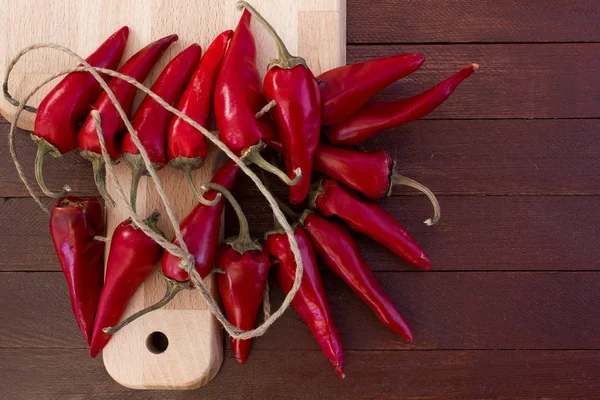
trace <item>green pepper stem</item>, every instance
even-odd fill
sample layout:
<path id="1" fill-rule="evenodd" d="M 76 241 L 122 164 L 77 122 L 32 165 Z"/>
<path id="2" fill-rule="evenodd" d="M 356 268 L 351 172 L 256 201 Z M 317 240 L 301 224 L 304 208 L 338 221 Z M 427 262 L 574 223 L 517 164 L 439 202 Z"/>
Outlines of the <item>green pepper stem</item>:
<path id="1" fill-rule="evenodd" d="M 265 146 L 265 145 L 262 141 L 257 144 L 250 147 L 243 152 L 241 159 L 247 163 L 252 163 L 264 170 L 275 175 L 288 186 L 293 186 L 298 184 L 302 176 L 302 171 L 299 167 L 293 171 L 295 175 L 293 179 L 290 179 L 287 174 L 270 163 L 263 158 L 260 152 Z"/>
<path id="2" fill-rule="evenodd" d="M 101 330 L 105 333 L 113 335 L 114 334 L 135 320 L 148 313 L 161 308 L 167 304 L 182 290 L 191 288 L 190 282 L 179 282 L 168 278 L 161 274 L 166 283 L 166 292 L 163 298 L 154 304 L 133 314 L 113 327 L 105 327 Z"/>
<path id="3" fill-rule="evenodd" d="M 132 173 L 130 192 L 130 204 L 134 212 L 136 212 L 137 200 L 137 193 L 139 184 L 141 177 L 148 173 L 145 166 L 143 159 L 139 154 L 134 154 L 126 153 L 122 156 L 124 160 L 129 167 Z"/>
<path id="4" fill-rule="evenodd" d="M 439 222 L 441 216 L 441 212 L 439 203 L 435 195 L 425 186 L 414 180 L 404 176 L 400 175 L 395 172 L 393 172 L 391 179 L 391 185 L 403 185 L 411 187 L 420 191 L 427 196 L 433 205 L 434 213 L 433 217 L 426 220 L 424 222 L 427 226 L 431 226 Z"/>
<path id="5" fill-rule="evenodd" d="M 289 69 L 301 64 L 306 67 L 306 63 L 304 59 L 300 57 L 292 56 L 285 45 L 283 41 L 276 31 L 272 26 L 255 8 L 245 1 L 238 1 L 236 6 L 238 10 L 246 9 L 256 18 L 257 18 L 273 39 L 279 54 L 279 59 L 272 60 L 269 65 L 269 67 L 276 65 L 284 68 Z"/>
<path id="6" fill-rule="evenodd" d="M 208 206 L 213 206 L 217 204 L 221 199 L 221 193 L 218 193 L 213 200 L 209 200 L 204 197 L 197 189 L 193 181 L 191 173 L 191 169 L 189 166 L 181 169 L 189 185 L 197 199 L 201 204 Z"/>
<path id="7" fill-rule="evenodd" d="M 36 180 L 40 188 L 45 195 L 52 198 L 57 198 L 65 196 L 70 190 L 70 186 L 65 185 L 62 191 L 53 191 L 46 186 L 43 175 L 43 165 L 46 154 L 50 154 L 55 158 L 61 158 L 62 155 L 58 149 L 44 139 L 32 134 L 31 133 L 31 138 L 37 145 L 37 150 L 34 171 Z"/>
<path id="8" fill-rule="evenodd" d="M 106 202 L 110 207 L 114 208 L 116 205 L 114 201 L 108 192 L 106 188 L 105 181 L 105 162 L 103 157 L 99 154 L 88 150 L 85 150 L 80 153 L 83 158 L 91 162 L 93 171 L 94 180 L 100 194 Z"/>
<path id="9" fill-rule="evenodd" d="M 202 189 L 207 190 L 214 190 L 220 192 L 229 202 L 235 213 L 238 218 L 239 224 L 239 233 L 237 238 L 233 240 L 229 239 L 225 241 L 236 251 L 241 254 L 243 254 L 247 251 L 254 250 L 261 250 L 261 246 L 256 241 L 251 238 L 249 231 L 249 226 L 246 217 L 239 204 L 231 192 L 221 185 L 213 183 L 207 183 L 202 186 Z"/>

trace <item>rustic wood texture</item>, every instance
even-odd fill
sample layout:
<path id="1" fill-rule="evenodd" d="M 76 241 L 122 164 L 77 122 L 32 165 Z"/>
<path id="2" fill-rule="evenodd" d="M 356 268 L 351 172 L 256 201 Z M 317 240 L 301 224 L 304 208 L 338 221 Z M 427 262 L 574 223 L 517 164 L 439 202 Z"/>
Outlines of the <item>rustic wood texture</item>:
<path id="1" fill-rule="evenodd" d="M 413 234 L 431 258 L 435 269 L 428 273 L 417 271 L 365 236 L 354 235 L 364 255 L 384 287 L 410 323 L 416 337 L 412 344 L 404 343 L 387 330 L 341 280 L 328 271 L 321 270 L 332 312 L 346 350 L 346 380 L 338 380 L 306 327 L 294 312 L 287 313 L 265 336 L 257 339 L 246 365 L 238 366 L 232 356 L 228 340 L 224 340 L 224 364 L 211 384 L 192 392 L 134 392 L 112 381 L 99 360 L 90 360 L 69 310 L 68 294 L 47 234 L 47 220 L 19 184 L 4 141 L 0 142 L 0 218 L 3 224 L 0 241 L 0 397 L 9 399 L 82 398 L 116 399 L 245 398 L 471 399 L 494 398 L 600 399 L 600 233 L 597 228 L 600 221 L 600 24 L 600 3 L 591 0 L 507 2 L 462 0 L 384 1 L 348 0 L 347 58 L 350 63 L 401 52 L 422 52 L 428 57 L 421 70 L 384 90 L 378 97 L 387 100 L 418 94 L 473 60 L 483 67 L 463 84 L 448 101 L 425 119 L 385 132 L 366 143 L 367 148 L 384 147 L 398 162 L 399 171 L 428 185 L 439 197 L 442 208 L 441 224 L 428 228 L 421 223 L 432 212 L 426 198 L 399 187 L 381 204 Z M 48 162 L 47 179 L 52 188 L 68 182 L 81 194 L 96 195 L 88 166 L 74 154 Z M 257 238 L 272 225 L 271 213 L 254 187 L 243 179 L 235 190 Z M 330 15 L 324 0 L 305 1 L 323 14 L 313 26 L 342 23 Z M 33 161 L 33 147 L 23 132 L 17 142 L 26 165 Z M 226 212 L 226 236 L 236 232 L 235 217 Z M 282 301 L 282 294 L 271 279 L 274 307 Z M 319 45 L 334 53 L 344 43 L 325 41 Z M 302 54 L 313 57 L 316 47 L 302 47 Z M 9 132 L 5 121 L 0 118 L 0 137 Z M 284 197 L 284 188 L 272 180 L 274 191 Z"/>
<path id="2" fill-rule="evenodd" d="M 413 43 L 434 42 L 449 43 L 472 42 L 527 42 L 600 42 L 599 10 L 596 0 L 555 0 L 551 1 L 539 0 L 516 1 L 474 0 L 455 0 L 450 2 L 437 0 L 407 0 L 400 3 L 394 0 L 382 0 L 375 2 L 368 0 L 348 0 L 348 43 Z"/>
<path id="3" fill-rule="evenodd" d="M 138 392 L 127 389 L 112 382 L 98 363 L 90 360 L 84 349 L 0 349 L 0 373 L 4 379 L 0 383 L 0 390 L 9 398 L 37 399 L 56 398 L 172 400 L 177 399 L 216 398 L 221 399 L 278 399 L 282 398 L 321 399 L 428 399 L 537 398 L 570 400 L 576 398 L 591 399 L 600 397 L 600 371 L 597 367 L 599 351 L 346 351 L 347 379 L 338 379 L 319 350 L 254 350 L 246 365 L 239 366 L 231 353 L 227 354 L 220 372 L 212 383 L 196 391 L 180 392 L 148 391 Z"/>
<path id="4" fill-rule="evenodd" d="M 384 90 L 376 98 L 389 100 L 401 98 L 422 92 L 471 62 L 479 62 L 482 69 L 462 83 L 451 98 L 426 118 L 430 119 L 535 118 L 590 118 L 600 116 L 600 111 L 593 99 L 597 99 L 600 88 L 600 59 L 596 56 L 600 50 L 600 43 L 580 44 L 485 44 L 417 45 L 370 45 L 348 46 L 348 63 L 364 61 L 371 58 L 386 56 L 398 53 L 421 53 L 426 55 L 425 63 L 420 70 Z"/>
<path id="5" fill-rule="evenodd" d="M 600 272 L 471 272 L 467 273 L 377 272 L 377 278 L 410 324 L 414 334 L 414 343 L 408 344 L 386 329 L 373 314 L 341 280 L 328 271 L 322 271 L 324 285 L 345 350 L 403 350 L 494 349 L 511 350 L 549 349 L 558 350 L 587 349 L 600 350 L 600 336 L 597 329 L 600 322 L 600 315 L 597 311 L 597 297 L 600 290 Z M 14 273 L 0 273 L 0 290 L 3 305 L 0 316 L 6 325 L 0 328 L 3 347 L 85 348 L 85 344 L 78 334 L 70 310 L 64 277 L 58 272 Z M 254 349 L 319 349 L 309 330 L 295 313 L 289 312 L 275 325 L 268 334 L 254 340 Z M 275 288 L 271 290 L 274 307 L 283 301 L 283 293 Z"/>

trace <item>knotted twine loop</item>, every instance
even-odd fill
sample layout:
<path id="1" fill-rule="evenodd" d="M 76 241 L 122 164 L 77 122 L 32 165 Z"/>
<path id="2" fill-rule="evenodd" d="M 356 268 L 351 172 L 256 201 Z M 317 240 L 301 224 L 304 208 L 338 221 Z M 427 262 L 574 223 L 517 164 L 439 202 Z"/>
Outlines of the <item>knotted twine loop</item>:
<path id="1" fill-rule="evenodd" d="M 244 340 L 263 335 L 269 328 L 289 307 L 300 286 L 303 273 L 303 264 L 298 246 L 291 227 L 282 213 L 274 198 L 253 171 L 222 142 L 212 133 L 192 119 L 167 103 L 158 95 L 138 81 L 130 77 L 109 69 L 92 67 L 87 61 L 66 47 L 56 44 L 42 44 L 30 45 L 21 50 L 8 65 L 3 87 L 6 95 L 10 73 L 20 58 L 30 51 L 43 48 L 50 48 L 66 53 L 76 59 L 83 65 L 62 71 L 45 80 L 23 99 L 11 124 L 9 135 L 9 143 L 11 156 L 21 180 L 38 205 L 48 214 L 50 213 L 35 194 L 23 172 L 14 147 L 14 132 L 20 116 L 26 105 L 33 95 L 46 84 L 60 76 L 73 72 L 87 71 L 97 80 L 117 110 L 140 153 L 173 227 L 175 235 L 180 245 L 176 246 L 144 224 L 128 202 L 113 170 L 102 133 L 100 115 L 94 110 L 93 115 L 105 165 L 107 175 L 115 185 L 117 192 L 123 201 L 130 217 L 143 232 L 154 240 L 167 251 L 182 260 L 179 266 L 188 273 L 195 289 L 199 291 L 211 312 L 232 338 Z M 238 165 L 243 172 L 252 180 L 269 204 L 275 216 L 287 235 L 296 265 L 295 279 L 292 288 L 277 311 L 271 315 L 257 328 L 246 331 L 233 326 L 225 317 L 195 268 L 195 259 L 189 252 L 183 239 L 179 225 L 158 177 L 145 149 L 113 92 L 99 74 L 99 72 L 128 82 L 152 98 L 164 108 L 192 126 L 206 137 Z"/>

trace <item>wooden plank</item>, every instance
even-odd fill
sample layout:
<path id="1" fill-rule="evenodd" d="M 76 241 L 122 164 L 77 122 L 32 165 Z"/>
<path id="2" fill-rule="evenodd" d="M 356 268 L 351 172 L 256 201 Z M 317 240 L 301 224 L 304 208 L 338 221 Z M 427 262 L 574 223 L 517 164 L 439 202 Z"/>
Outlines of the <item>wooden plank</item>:
<path id="1" fill-rule="evenodd" d="M 600 214 L 589 211 L 600 209 L 600 196 L 505 196 L 499 197 L 441 196 L 442 221 L 434 227 L 426 227 L 422 222 L 431 212 L 430 206 L 424 197 L 410 196 L 396 197 L 385 200 L 385 206 L 417 239 L 433 261 L 435 270 L 600 270 L 600 247 L 591 244 L 600 242 L 600 231 L 596 228 L 600 223 Z M 0 199 L 0 218 L 4 223 L 0 235 L 0 271 L 59 271 L 59 267 L 47 229 L 47 216 L 29 199 Z M 364 236 L 354 235 L 368 263 L 378 271 L 404 271 L 413 269 L 390 252 Z M 271 211 L 262 198 L 255 196 L 245 196 L 239 188 L 236 193 L 247 215 L 253 234 L 259 238 L 272 227 Z M 226 236 L 236 234 L 237 219 L 229 210 L 226 214 Z"/>
<path id="2" fill-rule="evenodd" d="M 378 272 L 377 276 L 383 287 L 397 305 L 411 326 L 415 338 L 412 344 L 407 344 L 382 325 L 367 306 L 362 303 L 340 279 L 328 272 L 322 272 L 323 281 L 333 315 L 345 348 L 349 350 L 486 349 L 600 349 L 600 315 L 597 311 L 599 307 L 600 272 L 570 272 L 550 273 L 518 272 L 428 273 L 416 272 L 392 273 Z M 85 347 L 71 315 L 66 286 L 60 272 L 34 273 L 6 273 L 0 273 L 0 292 L 2 307 L 0 311 L 2 347 L 77 348 Z M 267 334 L 254 341 L 254 349 L 318 349 L 317 345 L 309 330 L 291 309 Z M 272 298 L 273 308 L 281 303 L 283 295 L 273 282 Z"/>
<path id="3" fill-rule="evenodd" d="M 431 206 L 425 197 L 396 197 L 385 199 L 383 205 L 418 241 L 431 260 L 435 271 L 471 270 L 600 270 L 600 248 L 594 244 L 600 242 L 600 233 L 597 228 L 600 218 L 600 214 L 592 210 L 600 209 L 600 196 L 555 196 L 547 197 L 531 196 L 481 197 L 463 196 L 439 198 L 442 209 L 442 219 L 438 225 L 427 227 L 421 222 L 431 215 Z M 415 270 L 411 266 L 369 238 L 362 235 L 353 234 L 367 261 L 375 270 L 390 271 Z M 259 197 L 239 198 L 244 210 L 253 210 L 246 213 L 251 228 L 255 236 L 259 237 L 272 228 L 272 213 L 267 204 Z M 229 211 L 226 215 L 227 235 L 236 234 L 236 217 Z"/>
<path id="4" fill-rule="evenodd" d="M 384 90 L 377 98 L 390 100 L 412 95 L 422 92 L 471 62 L 480 62 L 481 69 L 461 85 L 450 99 L 428 117 L 436 119 L 451 118 L 527 118 L 587 118 L 600 116 L 600 110 L 597 103 L 600 86 L 600 58 L 596 56 L 600 50 L 600 44 L 540 44 L 536 45 L 514 44 L 500 44 L 488 45 L 467 44 L 463 45 L 403 45 L 347 46 L 348 64 L 404 52 L 425 54 L 427 58 L 423 67 L 417 72 Z"/>
<path id="5" fill-rule="evenodd" d="M 600 41 L 600 6 L 596 0 L 555 0 L 551 1 L 537 0 L 506 2 L 490 0 L 461 0 L 449 2 L 442 0 L 405 1 L 401 3 L 390 1 L 348 0 L 348 25 L 347 38 L 349 43 L 408 43 L 431 42 L 565 42 Z"/>
<path id="6" fill-rule="evenodd" d="M 368 148 L 385 148 L 398 162 L 398 172 L 428 184 L 437 195 L 449 194 L 500 195 L 510 194 L 563 195 L 600 194 L 600 148 L 599 143 L 600 120 L 419 120 L 396 129 L 389 130 L 372 139 L 368 144 Z M 57 188 L 68 182 L 78 194 L 97 195 L 88 163 L 75 153 L 66 155 L 64 160 L 48 159 L 45 166 L 45 178 L 50 186 Z M 29 196 L 14 170 L 5 139 L 0 141 L 0 197 L 24 197 Z M 24 133 L 17 136 L 17 151 L 29 177 L 33 178 L 32 166 L 35 155 L 34 143 Z M 240 192 L 258 195 L 258 190 L 246 180 L 239 184 Z M 284 194 L 283 187 L 271 179 L 280 196 Z M 0 125 L 0 138 L 8 132 L 8 125 Z M 412 193 L 398 188 L 392 194 L 397 195 Z"/>
<path id="7" fill-rule="evenodd" d="M 254 351 L 245 365 L 239 366 L 229 352 L 226 356 L 221 371 L 211 384 L 196 391 L 178 392 L 151 391 L 137 392 L 124 388 L 113 382 L 103 369 L 99 361 L 90 360 L 84 350 L 30 349 L 1 349 L 0 390 L 4 398 L 15 399 L 79 398 L 92 399 L 158 399 L 163 400 L 209 398 L 229 399 L 272 398 L 333 399 L 427 399 L 536 398 L 555 399 L 600 398 L 600 369 L 596 368 L 600 360 L 600 351 L 472 351 L 416 352 L 347 351 L 345 365 L 347 377 L 344 381 L 337 378 L 320 351 Z"/>

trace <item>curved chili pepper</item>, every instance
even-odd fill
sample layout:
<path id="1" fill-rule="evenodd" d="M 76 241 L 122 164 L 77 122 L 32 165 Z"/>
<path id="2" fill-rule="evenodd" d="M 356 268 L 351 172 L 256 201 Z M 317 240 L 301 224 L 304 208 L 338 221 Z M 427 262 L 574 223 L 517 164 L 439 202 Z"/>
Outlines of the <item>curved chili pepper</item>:
<path id="1" fill-rule="evenodd" d="M 412 333 L 408 324 L 379 284 L 375 276 L 363 258 L 356 244 L 344 227 L 335 223 L 328 221 L 312 211 L 307 210 L 301 215 L 300 222 L 309 234 L 316 251 L 327 267 L 343 279 L 360 298 L 372 309 L 385 326 L 409 342 L 413 339 Z"/>
<path id="2" fill-rule="evenodd" d="M 344 359 L 342 344 L 328 305 L 317 266 L 313 247 L 305 230 L 300 226 L 294 228 L 294 236 L 301 254 L 303 265 L 303 273 L 300 287 L 291 304 L 294 309 L 308 326 L 325 355 L 329 359 L 338 375 L 344 379 L 343 365 Z M 274 231 L 266 234 L 266 244 L 272 256 L 279 260 L 279 265 L 276 272 L 277 281 L 282 290 L 287 294 L 291 291 L 295 280 L 296 268 L 296 262 L 287 235 L 281 231 Z"/>
<path id="3" fill-rule="evenodd" d="M 220 192 L 227 198 L 238 216 L 240 227 L 238 237 L 227 239 L 224 244 L 220 246 L 215 256 L 215 266 L 225 272 L 218 276 L 218 289 L 228 318 L 232 325 L 244 330 L 254 329 L 259 309 L 262 302 L 265 285 L 271 263 L 268 251 L 250 237 L 247 221 L 238 203 L 229 192 L 221 186 L 207 183 L 206 187 Z M 230 338 L 232 348 L 237 361 L 242 364 L 246 361 L 251 347 L 252 339 L 241 340 Z"/>
<path id="4" fill-rule="evenodd" d="M 89 345 L 92 337 L 92 329 L 103 283 L 104 265 L 104 252 L 105 242 L 93 239 L 96 235 L 101 236 L 105 235 L 105 229 L 104 214 L 102 206 L 96 198 L 85 199 L 69 196 L 57 201 L 52 209 L 50 218 L 49 227 L 55 251 L 57 255 L 64 275 L 68 284 L 72 310 L 80 330 Z"/>
<path id="5" fill-rule="evenodd" d="M 221 225 L 221 217 L 224 207 L 224 202 L 222 198 L 216 205 L 210 206 L 198 204 L 183 221 L 180 225 L 182 236 L 188 248 L 189 253 L 195 257 L 195 268 L 203 279 L 213 270 L 213 261 L 219 240 Z M 163 275 L 178 282 L 186 282 L 190 279 L 188 273 L 179 267 L 181 259 L 165 251 L 161 261 Z M 222 186 L 231 191 L 240 172 L 240 170 L 234 161 L 228 161 L 221 167 L 213 177 L 211 182 Z M 214 200 L 217 195 L 216 191 L 209 190 L 203 196 L 209 200 Z M 173 244 L 178 245 L 178 240 L 174 239 Z"/>
<path id="6" fill-rule="evenodd" d="M 326 136 L 333 145 L 355 145 L 361 143 L 385 129 L 395 127 L 425 116 L 437 108 L 451 95 L 460 83 L 480 67 L 477 63 L 472 63 L 455 74 L 427 91 L 415 96 L 401 100 L 388 102 L 382 101 L 374 101 L 366 104 L 354 114 L 344 121 L 327 129 Z"/>
<path id="7" fill-rule="evenodd" d="M 318 76 L 323 104 L 322 125 L 332 125 L 341 123 L 357 111 L 372 97 L 378 92 L 396 81 L 412 73 L 421 67 L 425 58 L 423 54 L 400 54 L 392 56 L 349 65 L 341 66 L 325 72 Z"/>
<path id="8" fill-rule="evenodd" d="M 104 332 L 103 329 L 117 324 L 125 311 L 130 300 L 138 288 L 151 273 L 162 254 L 162 248 L 151 238 L 133 224 L 131 220 L 126 220 L 117 226 L 113 232 L 106 269 L 105 281 L 95 319 L 91 344 L 91 357 L 95 358 L 110 340 L 113 335 Z M 144 223 L 160 234 L 162 234 L 156 225 L 160 216 L 159 212 L 154 212 Z"/>
<path id="9" fill-rule="evenodd" d="M 249 10 L 244 10 L 232 37 L 219 74 L 215 88 L 214 99 L 215 116 L 219 132 L 219 138 L 228 148 L 247 162 L 251 162 L 263 169 L 276 175 L 288 185 L 295 184 L 301 177 L 297 175 L 291 182 L 285 173 L 267 162 L 259 153 L 265 147 L 265 143 L 272 139 L 274 131 L 270 118 L 261 116 L 257 118 L 257 113 L 263 115 L 261 111 L 266 102 L 261 89 L 260 78 L 255 64 L 256 58 L 255 42 L 249 28 L 251 16 Z"/>
<path id="10" fill-rule="evenodd" d="M 95 182 L 103 198 L 114 207 L 114 202 L 106 190 L 104 172 L 104 160 L 96 129 L 95 123 L 90 113 L 78 133 L 78 141 L 82 156 L 92 163 Z M 151 43 L 139 51 L 130 58 L 120 67 L 118 72 L 141 82 L 145 80 L 166 49 L 174 42 L 178 40 L 178 35 L 171 35 Z M 100 113 L 102 124 L 102 129 L 108 154 L 115 160 L 120 157 L 120 149 L 119 136 L 125 128 L 124 122 L 117 111 L 115 106 L 109 98 L 106 92 L 102 92 L 92 107 Z M 115 78 L 110 81 L 109 86 L 123 109 L 130 117 L 137 88 L 123 80 Z"/>
<path id="11" fill-rule="evenodd" d="M 394 185 L 406 185 L 416 189 L 428 196 L 434 208 L 434 216 L 424 222 L 428 225 L 432 225 L 438 222 L 440 218 L 440 207 L 435 195 L 425 186 L 409 178 L 398 174 L 395 169 L 395 162 L 384 150 L 378 150 L 367 152 L 356 151 L 335 147 L 320 143 L 315 154 L 315 170 L 339 181 L 351 188 L 363 194 L 372 201 L 390 195 Z"/>
<path id="12" fill-rule="evenodd" d="M 38 107 L 34 127 L 34 131 L 30 138 L 38 145 L 35 164 L 35 174 L 37 182 L 44 194 L 50 197 L 59 197 L 64 193 L 51 191 L 44 183 L 42 168 L 45 155 L 49 154 L 56 158 L 77 148 L 78 144 L 77 139 L 79 129 L 91 107 L 101 93 L 100 83 L 88 72 L 74 72 L 69 74 L 58 83 L 44 98 Z M 86 60 L 92 67 L 114 69 L 118 66 L 125 49 L 129 33 L 129 29 L 126 25 L 111 36 L 93 53 Z M 102 75 L 106 81 L 107 76 Z"/>
<path id="13" fill-rule="evenodd" d="M 324 179 L 319 182 L 311 194 L 310 203 L 312 208 L 318 210 L 323 216 L 328 217 L 335 215 L 341 218 L 354 231 L 362 233 L 383 245 L 400 257 L 418 267 L 427 270 L 431 270 L 431 263 L 414 238 L 388 213 L 380 206 L 373 202 L 364 201 L 344 188 L 332 179 Z"/>
<path id="14" fill-rule="evenodd" d="M 319 86 L 312 72 L 308 67 L 304 58 L 292 56 L 272 26 L 248 3 L 241 1 L 238 5 L 246 8 L 259 20 L 275 41 L 279 58 L 271 61 L 263 83 L 264 91 L 268 100 L 274 100 L 277 104 L 271 111 L 282 143 L 285 150 L 285 158 L 288 175 L 295 175 L 294 171 L 298 169 L 302 170 L 302 177 L 296 185 L 290 186 L 290 203 L 295 204 L 302 203 L 308 194 L 313 164 L 313 156 L 319 141 L 321 126 L 321 98 Z"/>
<path id="15" fill-rule="evenodd" d="M 185 114 L 199 124 L 204 127 L 208 119 L 213 92 L 227 46 L 234 31 L 228 30 L 217 36 L 206 51 L 180 99 L 177 109 Z M 205 199 L 197 193 L 191 177 L 191 171 L 202 167 L 206 158 L 208 150 L 204 136 L 181 118 L 175 116 L 172 120 L 168 131 L 167 148 L 169 165 L 183 171 L 192 189 L 199 199 Z"/>
<path id="16" fill-rule="evenodd" d="M 167 134 L 173 114 L 163 107 L 151 97 L 146 95 L 135 114 L 133 120 L 132 125 L 137 134 L 139 139 L 146 150 L 154 168 L 159 169 L 167 164 L 166 149 Z M 150 89 L 171 106 L 175 106 L 179 100 L 188 82 L 200 59 L 201 49 L 198 44 L 192 44 L 170 61 Z M 136 204 L 137 188 L 141 177 L 147 173 L 144 162 L 129 132 L 127 132 L 124 137 L 122 146 L 124 159 L 132 171 L 131 194 L 130 203 L 135 210 Z"/>

